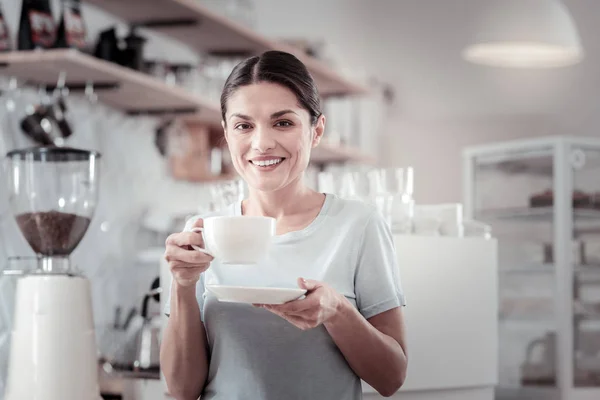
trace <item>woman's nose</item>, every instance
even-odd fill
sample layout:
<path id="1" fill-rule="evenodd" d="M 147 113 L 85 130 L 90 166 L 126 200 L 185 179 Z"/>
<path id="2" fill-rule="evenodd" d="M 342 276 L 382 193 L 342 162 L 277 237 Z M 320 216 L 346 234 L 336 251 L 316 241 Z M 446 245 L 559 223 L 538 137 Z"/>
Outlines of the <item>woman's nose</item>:
<path id="1" fill-rule="evenodd" d="M 275 148 L 276 143 L 274 139 L 273 134 L 269 129 L 260 128 L 256 128 L 253 133 L 252 142 L 252 148 L 262 153 L 266 152 L 271 149 Z"/>

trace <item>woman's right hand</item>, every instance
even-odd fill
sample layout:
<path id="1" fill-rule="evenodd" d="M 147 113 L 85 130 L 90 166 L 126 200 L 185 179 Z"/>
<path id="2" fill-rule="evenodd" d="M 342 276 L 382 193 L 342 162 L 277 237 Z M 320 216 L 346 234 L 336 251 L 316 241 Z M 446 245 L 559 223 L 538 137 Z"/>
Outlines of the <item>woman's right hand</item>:
<path id="1" fill-rule="evenodd" d="M 191 245 L 196 245 L 200 247 L 204 247 L 203 239 L 201 233 L 184 231 L 184 232 L 171 234 L 166 241 L 166 249 L 164 257 L 168 262 L 174 281 L 180 286 L 185 287 L 195 285 L 199 279 L 201 274 L 208 269 L 213 257 L 192 248 Z M 203 227 L 203 219 L 198 219 L 191 228 L 196 228 Z"/>

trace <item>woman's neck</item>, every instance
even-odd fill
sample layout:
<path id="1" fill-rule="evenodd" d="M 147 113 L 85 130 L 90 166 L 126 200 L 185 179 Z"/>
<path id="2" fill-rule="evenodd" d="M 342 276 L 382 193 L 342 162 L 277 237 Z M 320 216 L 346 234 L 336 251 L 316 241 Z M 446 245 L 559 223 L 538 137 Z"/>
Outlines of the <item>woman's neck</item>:
<path id="1" fill-rule="evenodd" d="M 303 212 L 313 201 L 318 202 L 323 195 L 309 188 L 300 179 L 279 190 L 270 192 L 264 192 L 250 188 L 248 199 L 244 200 L 242 204 L 243 215 L 256 216 L 269 216 L 279 220 L 283 217 Z"/>

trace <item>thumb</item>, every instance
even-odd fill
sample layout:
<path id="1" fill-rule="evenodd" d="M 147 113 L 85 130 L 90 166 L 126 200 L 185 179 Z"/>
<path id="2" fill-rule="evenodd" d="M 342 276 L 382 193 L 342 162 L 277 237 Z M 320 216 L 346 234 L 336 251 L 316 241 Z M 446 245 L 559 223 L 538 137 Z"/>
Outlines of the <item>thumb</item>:
<path id="1" fill-rule="evenodd" d="M 192 217 L 194 218 L 193 223 L 191 226 L 191 228 L 202 228 L 203 226 L 203 219 L 199 217 Z"/>
<path id="2" fill-rule="evenodd" d="M 191 229 L 198 228 L 202 228 L 203 226 L 203 220 L 201 217 L 197 216 L 193 216 L 188 219 L 185 224 L 184 230 L 182 231 L 187 232 L 189 232 L 193 230 Z"/>
<path id="3" fill-rule="evenodd" d="M 305 289 L 308 291 L 312 291 L 320 287 L 321 283 L 317 281 L 308 279 L 300 278 L 298 278 L 298 285 L 300 288 Z"/>

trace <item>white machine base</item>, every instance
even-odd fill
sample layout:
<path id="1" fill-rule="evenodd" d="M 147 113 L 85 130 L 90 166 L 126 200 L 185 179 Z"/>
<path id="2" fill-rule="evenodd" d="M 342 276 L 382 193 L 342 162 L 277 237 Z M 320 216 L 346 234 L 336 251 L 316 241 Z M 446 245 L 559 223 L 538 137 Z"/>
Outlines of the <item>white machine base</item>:
<path id="1" fill-rule="evenodd" d="M 96 346 L 89 283 L 85 278 L 62 275 L 29 275 L 19 279 L 16 292 L 14 320 L 5 400 L 101 400 L 98 383 Z"/>

